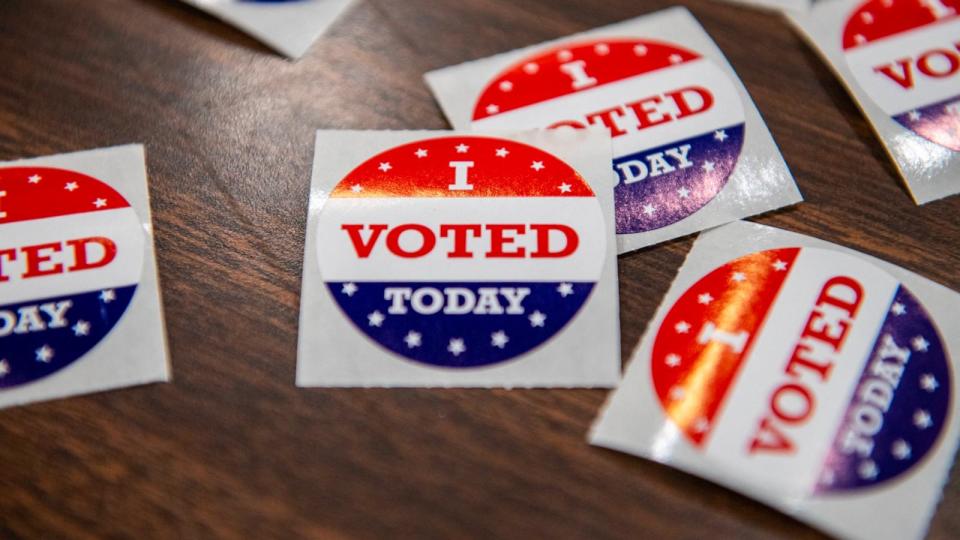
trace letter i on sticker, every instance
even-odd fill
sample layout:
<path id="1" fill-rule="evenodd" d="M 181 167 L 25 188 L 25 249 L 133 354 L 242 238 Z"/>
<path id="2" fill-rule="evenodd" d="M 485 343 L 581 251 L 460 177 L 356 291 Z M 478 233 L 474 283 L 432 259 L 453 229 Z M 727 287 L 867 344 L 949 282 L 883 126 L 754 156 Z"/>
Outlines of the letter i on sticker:
<path id="1" fill-rule="evenodd" d="M 665 413 L 697 451 L 712 455 L 729 466 L 756 473 L 787 468 L 812 492 L 828 493 L 870 487 L 905 474 L 933 448 L 944 430 L 950 402 L 950 362 L 936 326 L 915 296 L 894 278 L 855 256 L 830 250 L 803 247 L 777 249 L 749 254 L 716 268 L 693 285 L 671 307 L 657 333 L 652 350 L 651 369 L 654 388 Z M 813 298 L 809 304 L 797 305 L 797 298 Z"/>
<path id="2" fill-rule="evenodd" d="M 361 164 L 335 186 L 319 215 L 317 236 L 320 271 L 330 294 L 358 331 L 388 352 L 417 363 L 458 368 L 483 366 L 509 361 L 542 345 L 558 334 L 583 307 L 601 274 L 606 239 L 602 209 L 593 191 L 575 170 L 555 156 L 528 145 L 500 138 L 461 136 L 422 140 L 387 150 Z"/>
<path id="3" fill-rule="evenodd" d="M 135 292 L 141 273 L 144 240 L 140 221 L 125 198 L 104 182 L 73 171 L 39 167 L 0 168 L 0 390 L 26 384 L 50 375 L 78 361 L 108 335 L 126 310 Z"/>
<path id="4" fill-rule="evenodd" d="M 882 110 L 894 120 L 921 137 L 953 151 L 960 151 L 960 20 L 957 0 L 871 0 L 862 4 L 851 13 L 843 30 L 842 43 L 845 58 L 857 82 Z"/>
<path id="5" fill-rule="evenodd" d="M 613 138 L 614 167 L 619 179 L 615 192 L 617 234 L 639 233 L 665 227 L 692 215 L 709 203 L 725 186 L 736 165 L 744 139 L 744 115 L 740 96 L 730 79 L 718 65 L 695 51 L 662 41 L 612 38 L 567 44 L 533 54 L 497 74 L 480 94 L 473 112 L 472 129 L 492 131 L 541 127 L 560 128 L 606 127 Z"/>

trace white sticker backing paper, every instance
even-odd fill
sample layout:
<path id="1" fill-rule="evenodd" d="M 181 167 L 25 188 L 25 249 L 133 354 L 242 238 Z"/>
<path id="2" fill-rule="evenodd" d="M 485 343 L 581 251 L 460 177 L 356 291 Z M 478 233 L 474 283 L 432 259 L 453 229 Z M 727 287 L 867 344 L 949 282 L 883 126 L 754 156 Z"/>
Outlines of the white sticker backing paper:
<path id="1" fill-rule="evenodd" d="M 304 55 L 310 47 L 348 6 L 352 0 L 183 0 L 241 29 L 270 47 L 290 58 L 297 59 Z"/>
<path id="2" fill-rule="evenodd" d="M 903 177 L 915 201 L 921 204 L 960 192 L 960 36 L 960 0 L 823 0 L 817 2 L 808 14 L 790 14 L 790 19 L 828 62 L 866 115 Z"/>
<path id="3" fill-rule="evenodd" d="M 615 191 L 616 227 L 620 254 L 801 201 L 801 196 L 771 136 L 744 87 L 716 45 L 686 9 L 678 7 L 554 41 L 428 73 L 425 77 L 454 128 L 484 131 L 599 126 L 608 129 L 613 139 L 613 168 L 618 176 Z"/>
<path id="4" fill-rule="evenodd" d="M 814 0 L 722 0 L 735 3 L 778 11 L 787 11 L 804 12 L 808 10 Z"/>
<path id="5" fill-rule="evenodd" d="M 616 251 L 614 236 L 610 138 L 601 129 L 572 132 L 542 131 L 492 136 L 451 132 L 318 131 L 317 137 L 303 272 L 297 382 L 299 386 L 393 386 L 610 387 L 618 380 L 620 363 Z"/>
<path id="6" fill-rule="evenodd" d="M 154 252 L 143 146 L 131 145 L 0 164 L 0 407 L 2 407 L 170 379 Z"/>
<path id="7" fill-rule="evenodd" d="M 842 538 L 876 539 L 921 538 L 938 501 L 956 450 L 958 433 L 956 358 L 960 353 L 960 295 L 899 267 L 827 242 L 752 223 L 738 222 L 701 234 L 634 353 L 622 384 L 609 400 L 589 436 L 592 443 L 666 463 L 744 493 Z"/>

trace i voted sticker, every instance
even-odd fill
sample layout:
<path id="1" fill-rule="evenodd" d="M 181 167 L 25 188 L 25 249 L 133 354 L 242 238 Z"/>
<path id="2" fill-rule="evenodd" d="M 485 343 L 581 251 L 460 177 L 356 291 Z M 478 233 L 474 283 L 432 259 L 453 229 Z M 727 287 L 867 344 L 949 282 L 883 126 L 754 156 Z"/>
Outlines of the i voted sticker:
<path id="1" fill-rule="evenodd" d="M 43 167 L 0 167 L 0 389 L 20 386 L 50 375 L 81 359 L 108 335 L 129 306 L 139 282 L 143 265 L 144 233 L 140 220 L 126 199 L 107 184 L 95 178 L 69 170 Z"/>
<path id="2" fill-rule="evenodd" d="M 761 484 L 774 477 L 786 492 L 827 494 L 872 487 L 905 476 L 936 447 L 949 417 L 951 379 L 949 358 L 936 325 L 915 295 L 891 275 L 860 258 L 837 251 L 810 247 L 794 247 L 755 252 L 716 268 L 685 291 L 670 308 L 654 339 L 650 367 L 655 394 L 667 416 L 694 448 Z"/>
<path id="3" fill-rule="evenodd" d="M 558 334 L 581 310 L 599 280 L 607 252 L 606 227 L 601 207 L 590 185 L 564 161 L 536 147 L 506 139 L 478 136 L 452 136 L 415 141 L 383 151 L 352 170 L 330 192 L 318 216 L 316 242 L 320 273 L 331 297 L 357 330 L 387 351 L 416 363 L 453 368 L 467 368 L 502 363 L 537 348 Z"/>
<path id="4" fill-rule="evenodd" d="M 954 151 L 960 150 L 960 18 L 957 13 L 960 3 L 956 0 L 869 0 L 853 10 L 846 22 L 842 35 L 844 56 L 857 82 L 881 109 L 897 122 L 925 139 Z"/>
<path id="5" fill-rule="evenodd" d="M 604 126 L 613 138 L 614 168 L 619 176 L 615 194 L 617 234 L 651 231 L 676 223 L 700 210 L 722 190 L 735 167 L 744 142 L 744 113 L 738 92 L 720 66 L 697 52 L 662 40 L 607 38 L 562 45 L 526 57 L 497 74 L 480 94 L 472 114 L 472 128 L 486 131 L 538 127 L 571 127 Z"/>

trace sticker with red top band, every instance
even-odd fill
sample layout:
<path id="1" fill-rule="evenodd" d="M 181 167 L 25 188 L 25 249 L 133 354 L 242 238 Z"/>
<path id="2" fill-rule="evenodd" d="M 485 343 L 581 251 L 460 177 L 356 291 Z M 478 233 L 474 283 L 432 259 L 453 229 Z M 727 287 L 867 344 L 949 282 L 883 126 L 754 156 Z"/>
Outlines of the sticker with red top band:
<path id="1" fill-rule="evenodd" d="M 472 116 L 472 128 L 490 131 L 535 127 L 566 127 L 581 128 L 593 125 L 606 127 L 613 138 L 614 167 L 619 181 L 615 189 L 616 229 L 618 234 L 637 233 L 661 228 L 677 222 L 700 210 L 722 190 L 737 162 L 744 141 L 744 114 L 737 90 L 720 67 L 697 52 L 664 41 L 608 38 L 564 45 L 530 55 L 497 74 L 478 97 Z"/>
<path id="2" fill-rule="evenodd" d="M 127 309 L 139 283 L 143 263 L 144 233 L 140 220 L 126 199 L 106 183 L 86 175 L 63 169 L 27 166 L 0 168 L 0 389 L 24 385 L 52 374 L 79 360 L 107 336 Z"/>
<path id="3" fill-rule="evenodd" d="M 869 0 L 853 10 L 846 22 L 841 39 L 845 58 L 857 82 L 882 110 L 900 124 L 926 139 L 954 151 L 960 150 L 960 18 L 958 14 L 960 0 Z"/>
<path id="4" fill-rule="evenodd" d="M 949 416 L 951 377 L 947 352 L 935 323 L 911 291 L 889 274 L 859 258 L 836 251 L 812 247 L 771 249 L 740 257 L 712 271 L 684 292 L 669 310 L 655 337 L 650 366 L 656 396 L 670 420 L 696 449 L 754 477 L 776 478 L 794 492 L 831 493 L 875 486 L 907 474 L 937 444 Z"/>
<path id="5" fill-rule="evenodd" d="M 511 140 L 477 136 L 451 136 L 406 143 L 375 155 L 351 171 L 331 190 L 318 217 L 316 244 L 321 274 L 331 296 L 357 329 L 386 350 L 418 363 L 455 368 L 474 367 L 506 362 L 547 342 L 569 323 L 585 304 L 599 278 L 607 252 L 606 227 L 600 205 L 591 187 L 565 162 L 541 149 Z"/>

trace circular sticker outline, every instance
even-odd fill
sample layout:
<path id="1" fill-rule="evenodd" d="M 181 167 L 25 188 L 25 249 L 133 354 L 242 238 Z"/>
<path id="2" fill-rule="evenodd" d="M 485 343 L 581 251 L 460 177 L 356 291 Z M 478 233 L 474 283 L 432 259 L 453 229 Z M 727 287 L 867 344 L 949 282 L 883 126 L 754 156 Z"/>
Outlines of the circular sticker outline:
<path id="1" fill-rule="evenodd" d="M 40 339 L 33 339 L 34 331 L 25 332 L 26 340 L 44 344 L 32 351 L 35 362 L 51 368 L 34 370 L 35 375 L 11 379 L 10 355 L 0 351 L 0 392 L 22 389 L 41 382 L 87 359 L 110 337 L 129 312 L 137 293 L 143 283 L 144 269 L 147 259 L 144 252 L 150 239 L 134 206 L 126 196 L 109 183 L 92 175 L 68 168 L 39 165 L 12 165 L 0 168 L 0 195 L 6 195 L 5 184 L 15 182 L 14 176 L 22 175 L 21 179 L 32 185 L 47 185 L 51 182 L 63 183 L 62 190 L 72 194 L 79 189 L 92 187 L 97 193 L 97 197 L 91 201 L 96 210 L 79 211 L 71 210 L 72 203 L 64 203 L 64 198 L 50 197 L 43 202 L 58 202 L 35 217 L 0 224 L 0 228 L 16 223 L 42 220 L 71 215 L 94 214 L 98 210 L 129 209 L 134 222 L 129 224 L 130 231 L 136 230 L 136 251 L 131 255 L 136 261 L 136 282 L 130 285 L 101 289 L 97 288 L 79 293 L 71 292 L 21 300 L 2 305 L 13 310 L 22 318 L 21 309 L 48 304 L 69 301 L 66 313 L 77 307 L 74 300 L 82 300 L 86 303 L 95 297 L 100 306 L 100 320 L 88 317 L 65 327 L 48 326 L 47 317 L 52 321 L 52 313 L 40 311 L 45 327 Z M 60 353 L 63 336 L 58 336 L 56 340 L 42 339 L 49 331 L 72 332 L 75 337 L 92 339 L 70 351 L 69 359 L 63 362 Z M 0 197 L 0 210 L 4 210 L 3 201 Z M 48 346 L 52 343 L 57 343 L 57 349 Z"/>
<path id="2" fill-rule="evenodd" d="M 465 365 L 425 361 L 412 357 L 401 350 L 396 350 L 370 334 L 362 323 L 353 317 L 341 302 L 335 288 L 345 285 L 362 283 L 358 281 L 341 282 L 326 280 L 323 264 L 323 252 L 319 233 L 315 245 L 317 250 L 316 263 L 325 294 L 329 295 L 340 313 L 366 340 L 386 352 L 392 357 L 414 366 L 461 371 L 500 367 L 526 358 L 554 341 L 570 327 L 592 300 L 602 278 L 606 262 L 602 260 L 596 264 L 595 279 L 589 282 L 570 282 L 574 287 L 586 288 L 586 291 L 576 291 L 583 296 L 573 311 L 548 337 L 539 340 L 533 345 L 499 360 L 481 361 Z M 574 194 L 583 187 L 596 208 L 599 231 L 605 232 L 607 228 L 600 202 L 594 189 L 576 169 L 554 154 L 532 144 L 507 138 L 478 134 L 446 135 L 414 140 L 389 147 L 369 157 L 353 168 L 325 192 L 317 214 L 317 232 L 324 226 L 320 218 L 330 201 L 348 190 L 355 191 L 355 186 L 348 186 L 349 180 L 363 170 L 375 166 L 379 170 L 384 156 L 403 150 L 419 152 L 416 147 L 444 143 L 465 143 L 476 141 L 510 145 L 544 156 L 562 165 L 580 184 L 572 186 Z M 463 193 L 444 193 L 440 196 L 434 187 L 433 194 L 420 196 L 430 198 L 456 198 Z M 604 233 L 598 231 L 596 235 L 601 245 L 601 252 L 606 253 L 608 241 Z M 502 281 L 492 280 L 489 284 L 511 284 Z M 442 187 L 446 188 L 450 178 L 443 178 Z M 377 196 L 396 196 L 389 193 L 379 192 Z M 480 285 L 487 285 L 487 282 L 471 282 Z M 511 193 L 508 197 L 523 197 Z M 536 282 L 516 282 L 528 285 Z M 492 197 L 505 195 L 487 194 Z M 365 185 L 363 193 L 367 193 Z"/>
<path id="3" fill-rule="evenodd" d="M 954 372 L 949 351 L 941 329 L 922 302 L 903 282 L 881 267 L 843 251 L 829 248 L 794 245 L 757 250 L 727 260 L 709 269 L 694 279 L 673 302 L 660 322 L 650 347 L 649 368 L 651 389 L 666 421 L 674 425 L 681 436 L 699 454 L 704 455 L 706 448 L 702 433 L 695 439 L 696 427 L 694 422 L 686 428 L 680 424 L 670 411 L 666 399 L 675 399 L 661 391 L 662 379 L 657 373 L 672 369 L 684 362 L 681 356 L 674 354 L 665 354 L 661 345 L 671 331 L 667 326 L 684 301 L 691 301 L 696 297 L 698 303 L 704 303 L 703 294 L 697 294 L 697 288 L 705 288 L 705 283 L 725 274 L 738 283 L 744 279 L 744 273 L 737 269 L 737 264 L 754 263 L 765 256 L 774 255 L 764 264 L 772 264 L 778 272 L 782 252 L 796 252 L 783 269 L 791 268 L 800 251 L 824 253 L 834 256 L 839 255 L 880 272 L 896 283 L 895 293 L 867 353 L 863 358 L 855 379 L 851 384 L 849 400 L 840 407 L 841 419 L 834 431 L 825 435 L 829 442 L 817 467 L 817 475 L 832 471 L 830 463 L 837 451 L 843 428 L 849 425 L 849 416 L 857 402 L 856 395 L 869 377 L 868 371 L 880 347 L 885 328 L 895 325 L 896 318 L 915 309 L 919 310 L 914 322 L 908 322 L 899 326 L 927 326 L 930 334 L 919 334 L 912 339 L 900 341 L 911 353 L 932 350 L 940 354 L 918 368 L 916 361 L 904 367 L 893 393 L 889 407 L 883 414 L 890 414 L 902 390 L 906 391 L 908 400 L 922 394 L 921 390 L 932 393 L 939 388 L 945 388 L 946 398 L 931 398 L 936 407 L 920 407 L 912 417 L 915 427 L 922 431 L 931 426 L 936 426 L 936 430 L 923 448 L 921 457 L 900 467 L 891 474 L 877 475 L 869 479 L 862 477 L 858 485 L 836 485 L 832 479 L 828 482 L 819 476 L 810 482 L 809 494 L 824 497 L 862 494 L 875 489 L 886 489 L 898 482 L 905 481 L 913 474 L 922 470 L 930 460 L 935 458 L 950 429 L 950 422 L 954 412 Z M 743 367 L 736 367 L 718 392 L 720 396 L 718 409 L 722 410 L 734 386 L 743 383 L 739 378 Z M 761 306 L 763 312 L 759 322 L 764 323 L 769 310 L 780 294 L 780 290 L 789 272 L 783 272 L 781 280 L 774 285 L 775 293 L 766 306 Z M 919 385 L 914 388 L 902 386 L 910 369 Z M 931 389 L 924 380 L 932 371 L 942 372 L 942 379 L 933 378 Z M 884 416 L 883 424 L 873 436 L 881 437 L 890 418 Z M 695 331 L 695 324 L 682 328 L 673 328 L 677 332 L 687 333 Z M 920 411 L 926 414 L 926 425 L 921 427 L 916 417 Z M 906 458 L 894 455 L 894 459 L 901 460 L 911 457 L 912 445 L 906 444 Z M 860 470 L 848 467 L 845 473 L 849 477 L 861 474 Z M 740 311 L 752 312 L 757 309 L 757 301 Z M 745 364 L 750 353 L 749 344 L 740 361 Z M 897 438 L 894 444 L 904 440 L 896 434 L 886 434 L 886 438 Z M 936 422 L 931 422 L 930 411 L 940 416 Z M 902 305 L 903 297 L 913 304 Z M 873 464 L 872 453 L 865 460 Z M 922 345 L 915 341 L 922 337 L 930 340 L 923 339 Z M 713 418 L 708 429 L 713 430 Z M 725 340 L 734 336 L 721 336 Z M 663 368 L 658 365 L 663 364 L 669 367 Z M 880 377 L 875 372 L 872 377 Z M 715 299 L 710 297 L 707 303 Z"/>
<path id="4" fill-rule="evenodd" d="M 606 39 L 585 37 L 577 41 L 552 45 L 531 53 L 505 67 L 490 78 L 474 103 L 470 122 L 474 123 L 560 98 L 622 82 L 632 77 L 646 76 L 688 61 L 705 61 L 723 88 L 721 94 L 729 94 L 737 109 L 737 122 L 687 138 L 656 145 L 614 156 L 614 171 L 618 179 L 615 189 L 616 234 L 641 234 L 677 224 L 701 211 L 721 193 L 732 177 L 742 156 L 746 142 L 746 108 L 735 81 L 713 58 L 680 45 L 657 39 L 612 36 Z M 640 57 L 654 56 L 651 51 L 657 51 L 669 60 L 639 71 L 619 69 L 601 84 L 563 92 L 548 92 L 538 89 L 540 95 L 535 99 L 526 99 L 519 105 L 498 106 L 501 101 L 492 96 L 511 94 L 520 83 L 519 78 L 546 74 L 554 64 L 562 66 L 564 62 L 583 62 L 584 51 L 591 50 L 596 56 L 609 56 L 622 47 L 630 47 Z M 625 182 L 619 167 L 629 167 L 659 153 L 662 161 L 664 152 L 689 142 L 696 142 L 694 152 L 703 155 L 692 159 L 703 172 L 696 175 L 682 168 L 668 172 L 668 178 L 650 182 L 652 176 L 638 182 Z M 582 65 L 575 73 L 566 75 L 582 81 L 588 76 Z M 547 127 L 572 126 L 562 119 Z M 729 139 L 735 143 L 735 148 L 720 148 Z M 570 78 L 557 77 L 569 86 Z M 554 81 L 549 86 L 560 86 Z"/>

